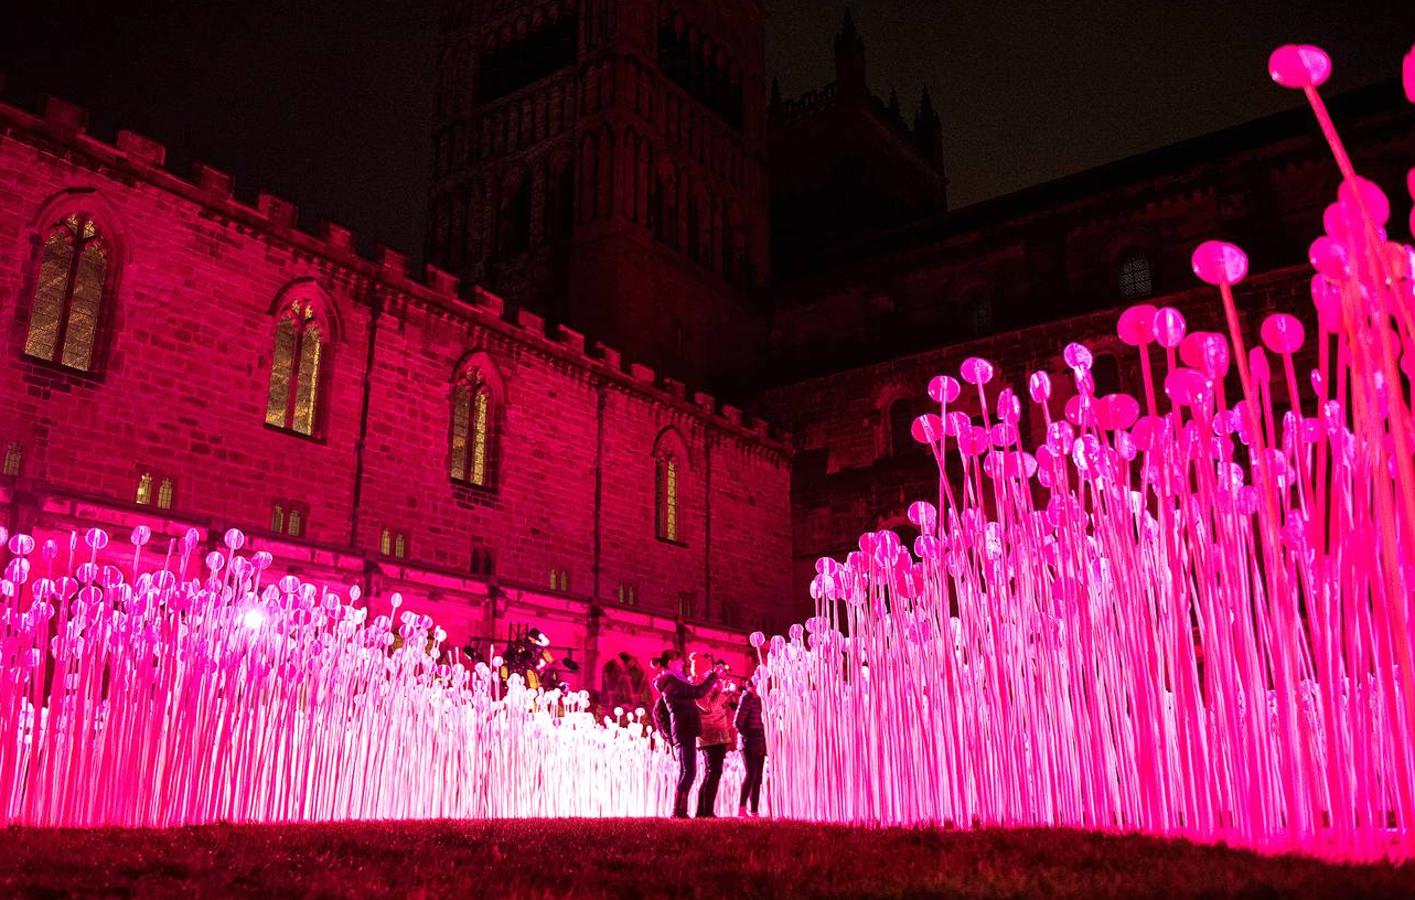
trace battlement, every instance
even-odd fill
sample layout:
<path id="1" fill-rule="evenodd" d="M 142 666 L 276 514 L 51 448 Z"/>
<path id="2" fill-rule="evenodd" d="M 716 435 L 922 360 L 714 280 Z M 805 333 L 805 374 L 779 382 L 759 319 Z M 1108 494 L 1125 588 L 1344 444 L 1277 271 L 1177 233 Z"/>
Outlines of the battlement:
<path id="1" fill-rule="evenodd" d="M 647 395 L 749 443 L 784 455 L 790 452 L 791 436 L 760 421 L 745 419 L 739 409 L 720 404 L 708 394 L 692 393 L 680 382 L 662 377 L 650 367 L 623 358 L 618 350 L 562 325 L 548 331 L 545 318 L 526 310 L 511 310 L 501 297 L 431 265 L 414 272 L 408 253 L 380 246 L 369 256 L 360 252 L 353 231 L 326 220 L 313 232 L 302 227 L 297 203 L 262 190 L 257 192 L 253 205 L 238 199 L 233 175 L 202 162 L 195 162 L 187 178 L 167 168 L 167 148 L 159 140 L 121 128 L 110 143 L 88 132 L 88 110 L 60 98 L 44 97 L 35 113 L 0 100 L 0 130 L 43 151 L 83 155 L 100 175 L 116 174 L 151 185 L 199 206 L 213 214 L 345 270 L 387 292 L 477 319 L 481 324 L 593 372 L 622 388 Z M 5 84 L 0 71 L 0 92 Z"/>

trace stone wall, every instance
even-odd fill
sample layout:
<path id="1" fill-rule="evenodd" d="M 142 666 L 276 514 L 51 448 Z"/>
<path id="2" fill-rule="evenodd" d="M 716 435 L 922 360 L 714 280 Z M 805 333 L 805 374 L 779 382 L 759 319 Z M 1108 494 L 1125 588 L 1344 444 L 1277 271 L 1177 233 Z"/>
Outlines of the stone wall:
<path id="1" fill-rule="evenodd" d="M 98 523 L 121 531 L 143 521 L 172 538 L 194 526 L 208 544 L 234 526 L 277 556 L 277 568 L 338 585 L 360 584 L 375 606 L 396 590 L 447 627 L 451 643 L 504 641 L 515 628 L 541 623 L 557 646 L 594 661 L 602 622 L 623 622 L 640 650 L 700 639 L 746 660 L 742 631 L 780 617 L 788 584 L 785 569 L 763 564 L 763 554 L 788 546 L 788 444 L 765 425 L 636 363 L 563 327 L 548 335 L 543 319 L 523 311 L 509 321 L 502 300 L 433 269 L 415 281 L 402 254 L 385 250 L 373 261 L 354 254 L 352 234 L 330 224 L 317 237 L 299 230 L 294 205 L 262 193 L 252 205 L 234 197 L 230 178 L 200 164 L 191 182 L 164 170 L 162 145 L 125 131 L 111 145 L 85 134 L 83 111 L 51 99 L 41 117 L 0 106 L 0 318 L 0 449 L 19 445 L 19 472 L 4 481 L 0 523 L 42 535 Z M 58 219 L 72 210 L 90 213 L 110 245 L 112 278 L 102 304 L 95 365 L 85 373 L 26 356 L 24 351 L 43 238 Z M 291 292 L 317 297 L 327 341 L 315 434 L 308 437 L 264 424 L 277 314 Z M 492 478 L 485 489 L 456 483 L 448 475 L 453 377 L 472 354 L 497 375 Z M 682 545 L 659 540 L 655 526 L 655 445 L 670 428 L 687 449 L 681 489 Z M 275 503 L 307 506 L 303 533 L 297 538 L 271 531 Z M 170 510 L 135 502 L 142 473 L 174 484 Z M 620 584 L 636 588 L 618 617 L 603 617 L 601 606 L 620 604 Z M 383 530 L 405 536 L 402 557 L 381 548 Z M 473 571 L 473 551 L 492 556 L 492 575 Z M 551 569 L 567 573 L 551 590 Z"/>

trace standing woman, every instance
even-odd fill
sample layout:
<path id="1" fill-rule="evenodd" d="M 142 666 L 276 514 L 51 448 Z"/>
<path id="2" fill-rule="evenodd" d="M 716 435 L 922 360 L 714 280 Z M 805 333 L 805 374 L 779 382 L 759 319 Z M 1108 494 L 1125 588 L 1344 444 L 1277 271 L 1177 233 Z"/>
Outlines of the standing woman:
<path id="1" fill-rule="evenodd" d="M 721 682 L 716 682 L 704 698 L 699 701 L 702 729 L 697 745 L 703 754 L 706 766 L 703 782 L 698 789 L 697 818 L 713 818 L 716 798 L 726 755 L 735 742 L 728 694 Z M 692 658 L 694 676 L 713 664 L 712 657 L 703 653 L 695 653 Z M 712 672 L 716 673 L 718 669 L 715 665 Z"/>
<path id="2" fill-rule="evenodd" d="M 738 817 L 757 817 L 767 749 L 762 713 L 762 702 L 757 692 L 757 677 L 755 674 L 746 684 L 741 693 L 735 717 L 735 724 L 740 736 L 741 750 L 746 772 L 741 788 Z"/>

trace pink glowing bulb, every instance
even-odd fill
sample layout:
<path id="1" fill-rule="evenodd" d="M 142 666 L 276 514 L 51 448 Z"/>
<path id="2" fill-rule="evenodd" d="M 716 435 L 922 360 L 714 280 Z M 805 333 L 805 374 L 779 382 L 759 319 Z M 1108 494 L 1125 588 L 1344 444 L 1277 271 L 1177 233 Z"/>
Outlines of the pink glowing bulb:
<path id="1" fill-rule="evenodd" d="M 907 518 L 924 534 L 933 534 L 937 524 L 937 510 L 935 506 L 927 501 L 917 501 L 910 505 L 907 511 Z"/>
<path id="2" fill-rule="evenodd" d="M 963 380 L 971 385 L 980 386 L 990 382 L 994 375 L 995 370 L 991 363 L 978 357 L 970 357 L 965 360 L 960 368 L 960 374 Z"/>
<path id="3" fill-rule="evenodd" d="M 1192 268 L 1196 275 L 1207 283 L 1215 285 L 1231 285 L 1241 282 L 1247 273 L 1248 265 L 1246 254 L 1234 244 L 1220 241 L 1206 241 L 1198 246 L 1192 255 Z"/>
<path id="4" fill-rule="evenodd" d="M 266 621 L 266 616 L 259 608 L 249 608 L 242 616 L 241 621 L 243 626 L 251 630 L 258 630 L 262 628 Z"/>
<path id="5" fill-rule="evenodd" d="M 1157 311 L 1154 318 L 1154 330 L 1156 342 L 1166 349 L 1173 349 L 1179 346 L 1186 334 L 1186 322 L 1181 312 L 1171 307 L 1164 307 Z"/>
<path id="6" fill-rule="evenodd" d="M 1350 266 L 1349 253 L 1345 245 L 1328 236 L 1320 236 L 1309 246 L 1309 262 L 1326 278 L 1335 282 L 1347 280 L 1352 274 Z"/>
<path id="7" fill-rule="evenodd" d="M 1284 87 L 1295 89 L 1321 86 L 1331 74 L 1331 62 L 1329 56 L 1319 48 L 1311 45 L 1285 45 L 1277 49 L 1271 54 L 1268 67 L 1270 76 L 1274 82 Z"/>
<path id="8" fill-rule="evenodd" d="M 1210 384 L 1203 374 L 1193 369 L 1180 367 L 1170 371 L 1166 376 L 1164 387 L 1166 394 L 1176 402 L 1188 406 L 1192 406 L 1201 403 L 1211 390 Z"/>
<path id="9" fill-rule="evenodd" d="M 1035 403 L 1045 403 L 1051 393 L 1051 382 L 1049 374 L 1043 370 L 1032 373 L 1028 380 L 1029 395 Z"/>
<path id="10" fill-rule="evenodd" d="M 1101 427 L 1110 430 L 1127 429 L 1137 420 L 1141 407 L 1135 398 L 1127 394 L 1118 393 L 1108 395 L 1097 402 L 1097 421 Z"/>
<path id="11" fill-rule="evenodd" d="M 1389 219 L 1390 208 L 1389 201 L 1379 186 L 1367 179 L 1358 176 L 1353 180 L 1343 181 L 1338 190 L 1338 203 L 1347 210 L 1348 220 L 1354 222 L 1359 220 L 1363 210 L 1377 228 L 1383 227 Z"/>
<path id="12" fill-rule="evenodd" d="M 930 413 L 922 415 L 916 418 L 911 425 L 910 434 L 917 443 L 932 444 L 940 440 L 944 433 L 944 425 L 942 420 L 938 415 Z"/>
<path id="13" fill-rule="evenodd" d="M 1302 323 L 1295 317 L 1281 312 L 1269 316 L 1262 324 L 1260 334 L 1264 344 L 1271 352 L 1287 355 L 1295 353 L 1303 344 L 1305 335 Z"/>
<path id="14" fill-rule="evenodd" d="M 939 375 L 931 379 L 928 386 L 928 395 L 937 403 L 951 403 L 957 400 L 961 392 L 961 387 L 958 381 L 950 376 L 944 375 Z"/>
<path id="15" fill-rule="evenodd" d="M 1403 87 L 1406 98 L 1410 103 L 1415 104 L 1415 46 L 1411 51 L 1404 56 L 1402 67 L 1402 77 Z"/>
<path id="16" fill-rule="evenodd" d="M 1090 351 L 1083 343 L 1072 342 L 1065 347 L 1062 354 L 1064 363 L 1078 374 L 1089 371 L 1093 364 L 1093 357 Z"/>
<path id="17" fill-rule="evenodd" d="M 1198 370 L 1207 378 L 1213 381 L 1219 381 L 1226 375 L 1230 361 L 1228 341 L 1221 335 L 1210 332 L 1193 332 L 1186 336 L 1179 346 L 1179 357 L 1185 365 Z"/>
<path id="18" fill-rule="evenodd" d="M 1121 315 L 1117 323 L 1117 333 L 1121 341 L 1129 346 L 1136 347 L 1150 343 L 1155 339 L 1154 324 L 1157 308 L 1148 304 L 1139 304 L 1126 309 Z"/>

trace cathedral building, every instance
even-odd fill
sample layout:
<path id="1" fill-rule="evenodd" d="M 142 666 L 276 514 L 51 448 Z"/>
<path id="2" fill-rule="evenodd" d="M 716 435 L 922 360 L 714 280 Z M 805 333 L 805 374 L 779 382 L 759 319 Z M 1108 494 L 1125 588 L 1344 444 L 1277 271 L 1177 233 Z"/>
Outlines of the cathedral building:
<path id="1" fill-rule="evenodd" d="M 237 527 L 283 571 L 339 588 L 357 585 L 374 613 L 388 613 L 391 595 L 440 622 L 457 650 L 482 657 L 534 626 L 546 633 L 573 686 L 591 688 L 606 707 L 646 704 L 648 660 L 667 645 L 706 650 L 749 666 L 748 631 L 779 631 L 809 612 L 806 588 L 816 557 L 847 553 L 861 531 L 891 526 L 907 534 L 906 506 L 938 490 L 933 459 L 908 436 L 929 378 L 976 354 L 993 360 L 1014 384 L 1036 369 L 1061 375 L 1060 349 L 1074 339 L 1092 343 L 1102 393 L 1135 379 L 1138 359 L 1113 338 L 1117 312 L 1135 302 L 1179 306 L 1197 327 L 1214 325 L 1214 298 L 1187 273 L 1192 246 L 1218 236 L 1248 249 L 1254 274 L 1237 291 L 1251 326 L 1269 309 L 1307 310 L 1305 254 L 1338 181 L 1315 127 L 1300 113 L 1284 114 L 963 209 L 949 209 L 940 116 L 927 90 L 905 104 L 869 91 L 865 40 L 847 16 L 834 43 L 836 81 L 800 98 L 782 98 L 764 75 L 764 9 L 756 0 L 450 0 L 443 4 L 426 268 L 391 248 L 366 259 L 349 231 L 329 222 L 307 228 L 290 200 L 237 187 L 225 173 L 199 163 L 189 177 L 167 170 L 163 145 L 136 133 L 90 135 L 83 110 L 51 97 L 36 113 L 0 104 L 0 526 L 50 539 L 76 529 L 151 526 L 161 547 L 193 530 L 206 548 Z M 1395 191 L 1415 156 L 1415 118 L 1392 83 L 1338 99 L 1331 105 L 1365 175 L 1391 189 L 1394 227 L 1403 227 L 1410 203 Z M 117 539 L 106 551 L 119 561 L 132 551 Z"/>

